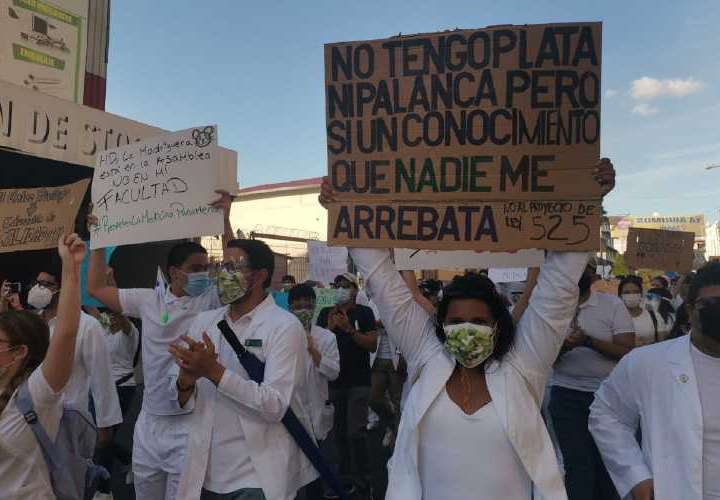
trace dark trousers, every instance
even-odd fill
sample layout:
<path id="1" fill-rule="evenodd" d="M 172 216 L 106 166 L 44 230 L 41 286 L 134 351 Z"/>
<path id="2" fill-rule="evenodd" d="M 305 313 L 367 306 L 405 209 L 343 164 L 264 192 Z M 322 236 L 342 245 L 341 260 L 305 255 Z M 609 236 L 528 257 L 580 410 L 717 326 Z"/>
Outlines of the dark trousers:
<path id="1" fill-rule="evenodd" d="M 354 387 L 340 390 L 330 389 L 330 399 L 334 406 L 334 425 L 325 442 L 326 456 L 331 464 L 334 464 L 341 475 L 350 476 L 355 478 L 365 476 L 367 472 L 367 456 L 365 446 L 366 427 L 368 419 L 368 406 L 370 387 Z"/>
<path id="2" fill-rule="evenodd" d="M 400 405 L 403 383 L 403 374 L 394 368 L 392 360 L 377 358 L 373 365 L 371 373 L 371 390 L 369 403 L 370 407 L 379 417 L 383 427 L 390 427 L 395 432 L 398 426 L 400 413 Z M 386 397 L 386 391 L 390 397 Z"/>
<path id="3" fill-rule="evenodd" d="M 593 393 L 573 390 L 556 386 L 552 386 L 549 409 L 558 443 L 562 453 L 565 471 L 565 483 L 569 500 L 619 500 L 619 496 L 603 463 L 600 454 L 588 429 L 589 408 L 595 398 Z"/>
<path id="4" fill-rule="evenodd" d="M 134 421 L 131 423 L 127 417 L 129 413 L 130 407 L 136 395 L 137 386 L 123 386 L 117 388 L 119 402 L 124 422 L 114 429 L 114 434 L 112 442 L 107 446 L 97 448 L 94 459 L 96 463 L 106 468 L 111 475 L 111 479 L 100 482 L 98 490 L 103 493 L 111 493 L 112 479 L 116 472 L 116 462 L 118 462 L 125 468 L 130 466 L 131 462 L 131 450 L 119 442 L 117 433 L 121 431 L 124 426 L 134 426 Z"/>

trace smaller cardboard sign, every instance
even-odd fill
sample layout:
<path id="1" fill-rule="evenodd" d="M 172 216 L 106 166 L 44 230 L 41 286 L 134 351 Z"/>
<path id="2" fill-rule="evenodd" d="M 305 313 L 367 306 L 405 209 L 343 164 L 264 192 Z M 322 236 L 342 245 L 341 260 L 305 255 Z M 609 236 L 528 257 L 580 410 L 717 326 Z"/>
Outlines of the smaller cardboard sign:
<path id="1" fill-rule="evenodd" d="M 55 248 L 61 235 L 73 233 L 75 228 L 75 220 L 90 180 L 84 179 L 75 183 L 57 187 L 24 188 L 0 190 L 0 253 Z"/>
<path id="2" fill-rule="evenodd" d="M 649 269 L 679 272 L 689 272 L 693 266 L 694 254 L 693 250 L 695 235 L 690 232 L 668 231 L 651 229 L 631 228 L 628 233 L 625 261 L 627 266 L 633 269 Z"/>
<path id="3" fill-rule="evenodd" d="M 488 277 L 495 283 L 507 283 L 522 282 L 527 280 L 527 268 L 491 268 L 488 272 Z"/>
<path id="4" fill-rule="evenodd" d="M 415 271 L 430 270 L 484 269 L 498 268 L 537 267 L 545 261 L 545 251 L 532 249 L 512 252 L 438 251 L 426 250 L 394 249 L 395 265 L 398 270 L 411 270 Z"/>
<path id="5" fill-rule="evenodd" d="M 169 240 L 223 234 L 223 212 L 210 206 L 210 202 L 218 198 L 215 189 L 224 189 L 222 171 L 224 159 L 217 144 L 217 127 L 204 126 L 154 138 L 98 154 L 92 187 L 94 213 L 99 222 L 91 232 L 91 248 Z"/>

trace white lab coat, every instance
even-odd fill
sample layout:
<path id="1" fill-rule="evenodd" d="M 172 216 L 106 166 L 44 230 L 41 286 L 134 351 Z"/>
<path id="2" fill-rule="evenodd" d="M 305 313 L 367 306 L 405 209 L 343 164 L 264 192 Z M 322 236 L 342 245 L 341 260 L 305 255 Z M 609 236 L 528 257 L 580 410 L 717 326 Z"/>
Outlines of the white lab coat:
<path id="1" fill-rule="evenodd" d="M 567 500 L 563 477 L 557 463 L 554 450 L 540 413 L 540 408 L 546 381 L 562 344 L 578 300 L 577 283 L 588 259 L 585 253 L 551 253 L 543 267 L 529 305 L 518 326 L 514 348 L 501 363 L 488 367 L 486 374 L 488 388 L 508 438 L 533 483 L 537 498 L 548 500 Z M 390 473 L 386 500 L 419 500 L 423 493 L 418 464 L 419 423 L 433 402 L 443 390 L 455 367 L 455 363 L 435 335 L 435 322 L 417 303 L 393 265 L 388 250 L 351 249 L 351 255 L 362 275 L 367 277 L 367 283 L 385 326 L 408 363 L 409 380 L 416 380 L 410 392 L 402 414 L 394 455 L 389 464 Z M 472 472 L 472 457 L 468 457 L 468 473 Z"/>
<path id="2" fill-rule="evenodd" d="M 248 448 L 248 453 L 267 500 L 288 500 L 294 498 L 298 490 L 318 477 L 317 472 L 280 422 L 290 404 L 307 431 L 312 434 L 310 419 L 302 401 L 299 388 L 305 381 L 307 343 L 302 326 L 294 316 L 276 305 L 270 295 L 265 300 L 250 313 L 251 321 L 246 329 L 247 335 L 239 340 L 243 343 L 248 337 L 262 343 L 261 347 L 248 347 L 265 365 L 265 377 L 262 385 L 251 381 L 245 371 L 234 373 L 227 369 L 218 387 L 206 379 L 198 380 L 196 393 L 186 406 L 192 409 L 189 430 L 187 458 L 181 479 L 177 499 L 182 500 L 197 500 L 200 496 L 208 465 L 215 414 L 215 403 L 218 392 L 244 406 L 238 417 Z M 196 340 L 201 340 L 203 332 L 207 333 L 215 346 L 230 349 L 216 325 L 225 318 L 228 306 L 199 315 L 188 334 Z"/>
<path id="3" fill-rule="evenodd" d="M 703 425 L 701 404 L 690 349 L 689 335 L 680 338 L 636 349 L 624 357 L 596 393 L 589 420 L 589 426 L 607 468 L 622 498 L 641 481 L 652 478 L 656 500 L 703 500 L 702 459 Z M 634 437 L 639 424 L 642 432 L 642 450 Z"/>
<path id="4" fill-rule="evenodd" d="M 316 347 L 321 355 L 320 366 L 316 366 L 311 356 L 307 353 L 307 381 L 305 389 L 307 406 L 311 421 L 314 435 L 317 440 L 324 440 L 332 428 L 334 411 L 332 404 L 328 402 L 329 398 L 328 384 L 339 376 L 340 370 L 339 352 L 336 338 L 334 333 L 317 325 L 313 325 L 310 332 Z"/>
<path id="5" fill-rule="evenodd" d="M 117 392 L 112 373 L 111 359 L 104 339 L 105 331 L 97 319 L 81 311 L 72 371 L 70 378 L 63 391 L 63 404 L 88 413 L 89 393 L 92 393 L 96 417 L 96 424 L 98 428 L 106 428 L 120 424 L 123 420 Z M 50 335 L 54 333 L 55 317 L 49 323 Z"/>

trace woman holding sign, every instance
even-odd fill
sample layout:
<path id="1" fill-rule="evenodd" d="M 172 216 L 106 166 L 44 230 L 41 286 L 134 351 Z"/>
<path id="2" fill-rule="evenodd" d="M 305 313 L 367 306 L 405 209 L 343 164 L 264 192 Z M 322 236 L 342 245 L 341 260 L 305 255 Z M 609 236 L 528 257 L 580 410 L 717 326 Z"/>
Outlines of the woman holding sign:
<path id="1" fill-rule="evenodd" d="M 489 279 L 473 274 L 455 278 L 444 290 L 435 318 L 417 304 L 407 286 L 395 269 L 388 250 L 351 249 L 350 253 L 366 282 L 389 334 L 407 361 L 409 379 L 412 385 L 401 420 L 394 454 L 389 464 L 388 500 L 426 499 L 466 500 L 477 497 L 528 500 L 533 497 L 548 500 L 566 500 L 567 496 L 553 448 L 539 410 L 546 380 L 564 339 L 578 300 L 578 281 L 588 261 L 588 254 L 580 252 L 549 252 L 526 310 L 516 327 L 502 299 Z M 615 173 L 611 163 L 605 158 L 598 163 L 595 178 L 606 194 L 614 187 Z M 319 201 L 326 206 L 334 201 L 332 189 L 326 180 Z"/>

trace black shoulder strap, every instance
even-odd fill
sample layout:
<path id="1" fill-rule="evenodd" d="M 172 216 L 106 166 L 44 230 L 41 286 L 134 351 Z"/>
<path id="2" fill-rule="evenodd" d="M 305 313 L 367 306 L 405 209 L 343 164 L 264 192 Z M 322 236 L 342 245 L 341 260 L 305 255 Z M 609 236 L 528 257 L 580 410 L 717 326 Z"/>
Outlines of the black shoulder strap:
<path id="1" fill-rule="evenodd" d="M 653 310 L 648 310 L 650 316 L 653 323 L 654 329 L 655 343 L 657 343 L 659 339 L 658 336 L 658 321 L 656 316 Z"/>
<path id="2" fill-rule="evenodd" d="M 336 493 L 341 500 L 347 500 L 347 496 L 338 477 L 326 462 L 314 440 L 289 406 L 281 422 L 292 438 L 323 478 Z M 264 363 L 253 354 L 244 348 L 224 318 L 217 325 L 224 338 L 235 352 L 240 363 L 253 381 L 259 384 L 264 380 Z"/>

